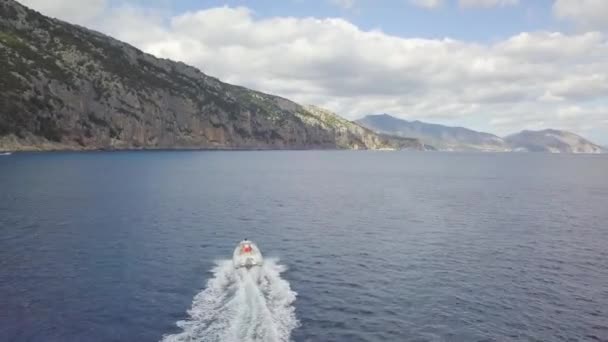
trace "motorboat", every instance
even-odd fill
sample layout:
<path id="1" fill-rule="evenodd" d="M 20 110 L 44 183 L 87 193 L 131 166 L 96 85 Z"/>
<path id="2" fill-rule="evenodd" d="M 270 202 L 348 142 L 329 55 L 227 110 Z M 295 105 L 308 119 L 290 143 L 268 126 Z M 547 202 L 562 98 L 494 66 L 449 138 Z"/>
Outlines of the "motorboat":
<path id="1" fill-rule="evenodd" d="M 233 264 L 236 269 L 244 268 L 248 270 L 254 267 L 263 266 L 263 258 L 260 250 L 257 245 L 248 239 L 244 239 L 237 245 L 234 251 L 233 256 Z"/>

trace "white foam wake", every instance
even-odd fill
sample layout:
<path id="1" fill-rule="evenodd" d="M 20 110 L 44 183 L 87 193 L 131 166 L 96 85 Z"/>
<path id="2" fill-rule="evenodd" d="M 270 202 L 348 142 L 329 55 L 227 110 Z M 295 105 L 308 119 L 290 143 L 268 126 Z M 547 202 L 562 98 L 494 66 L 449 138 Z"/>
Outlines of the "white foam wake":
<path id="1" fill-rule="evenodd" d="M 183 331 L 177 334 L 164 336 L 162 342 L 188 341 L 223 342 L 252 342 L 256 341 L 273 342 L 282 342 L 290 340 L 291 331 L 298 326 L 293 304 L 297 294 L 290 289 L 290 284 L 279 275 L 287 269 L 272 259 L 266 259 L 262 267 L 255 267 L 250 270 L 234 268 L 231 260 L 219 261 L 213 271 L 214 276 L 209 280 L 205 289 L 195 296 L 189 314 L 189 319 L 176 323 Z"/>

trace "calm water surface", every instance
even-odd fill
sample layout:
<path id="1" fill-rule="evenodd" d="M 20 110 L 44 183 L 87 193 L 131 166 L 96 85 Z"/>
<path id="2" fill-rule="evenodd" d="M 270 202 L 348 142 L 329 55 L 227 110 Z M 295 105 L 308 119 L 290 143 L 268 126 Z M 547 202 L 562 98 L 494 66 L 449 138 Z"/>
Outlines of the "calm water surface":
<path id="1" fill-rule="evenodd" d="M 294 305 L 299 325 L 291 334 L 294 341 L 608 341 L 608 156 L 529 154 L 473 154 L 298 151 L 294 152 L 141 152 L 20 154 L 0 157 L 0 341 L 158 341 L 165 335 L 180 332 L 175 322 L 186 319 L 194 296 L 204 289 L 217 260 L 229 258 L 236 243 L 244 236 L 256 240 L 265 254 L 289 268 L 281 276 L 298 295 Z"/>

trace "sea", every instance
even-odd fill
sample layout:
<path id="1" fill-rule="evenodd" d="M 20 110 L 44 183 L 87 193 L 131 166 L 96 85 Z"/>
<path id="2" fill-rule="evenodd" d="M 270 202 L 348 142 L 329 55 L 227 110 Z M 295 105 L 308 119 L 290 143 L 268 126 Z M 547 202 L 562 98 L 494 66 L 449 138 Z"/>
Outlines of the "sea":
<path id="1" fill-rule="evenodd" d="M 83 152 L 19 153 L 0 157 L 0 341 L 205 341 L 249 342 L 258 341 L 608 341 L 608 155 L 566 155 L 535 153 L 463 153 L 364 151 L 135 151 L 127 152 Z M 245 237 L 255 242 L 264 255 L 264 265 L 248 271 L 234 269 L 231 259 L 235 246 Z"/>

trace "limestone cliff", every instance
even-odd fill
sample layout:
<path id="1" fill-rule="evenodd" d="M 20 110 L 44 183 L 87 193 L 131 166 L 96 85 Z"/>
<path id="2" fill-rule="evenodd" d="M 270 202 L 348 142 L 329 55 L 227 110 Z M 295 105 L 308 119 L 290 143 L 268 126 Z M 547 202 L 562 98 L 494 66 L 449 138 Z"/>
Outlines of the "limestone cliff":
<path id="1" fill-rule="evenodd" d="M 155 57 L 105 35 L 84 28 L 46 17 L 11 0 L 0 0 L 0 150 L 104 149 L 163 148 L 289 149 L 332 148 L 347 149 L 424 148 L 418 140 L 382 136 L 328 112 L 309 108 L 283 98 L 224 83 L 188 65 Z"/>

